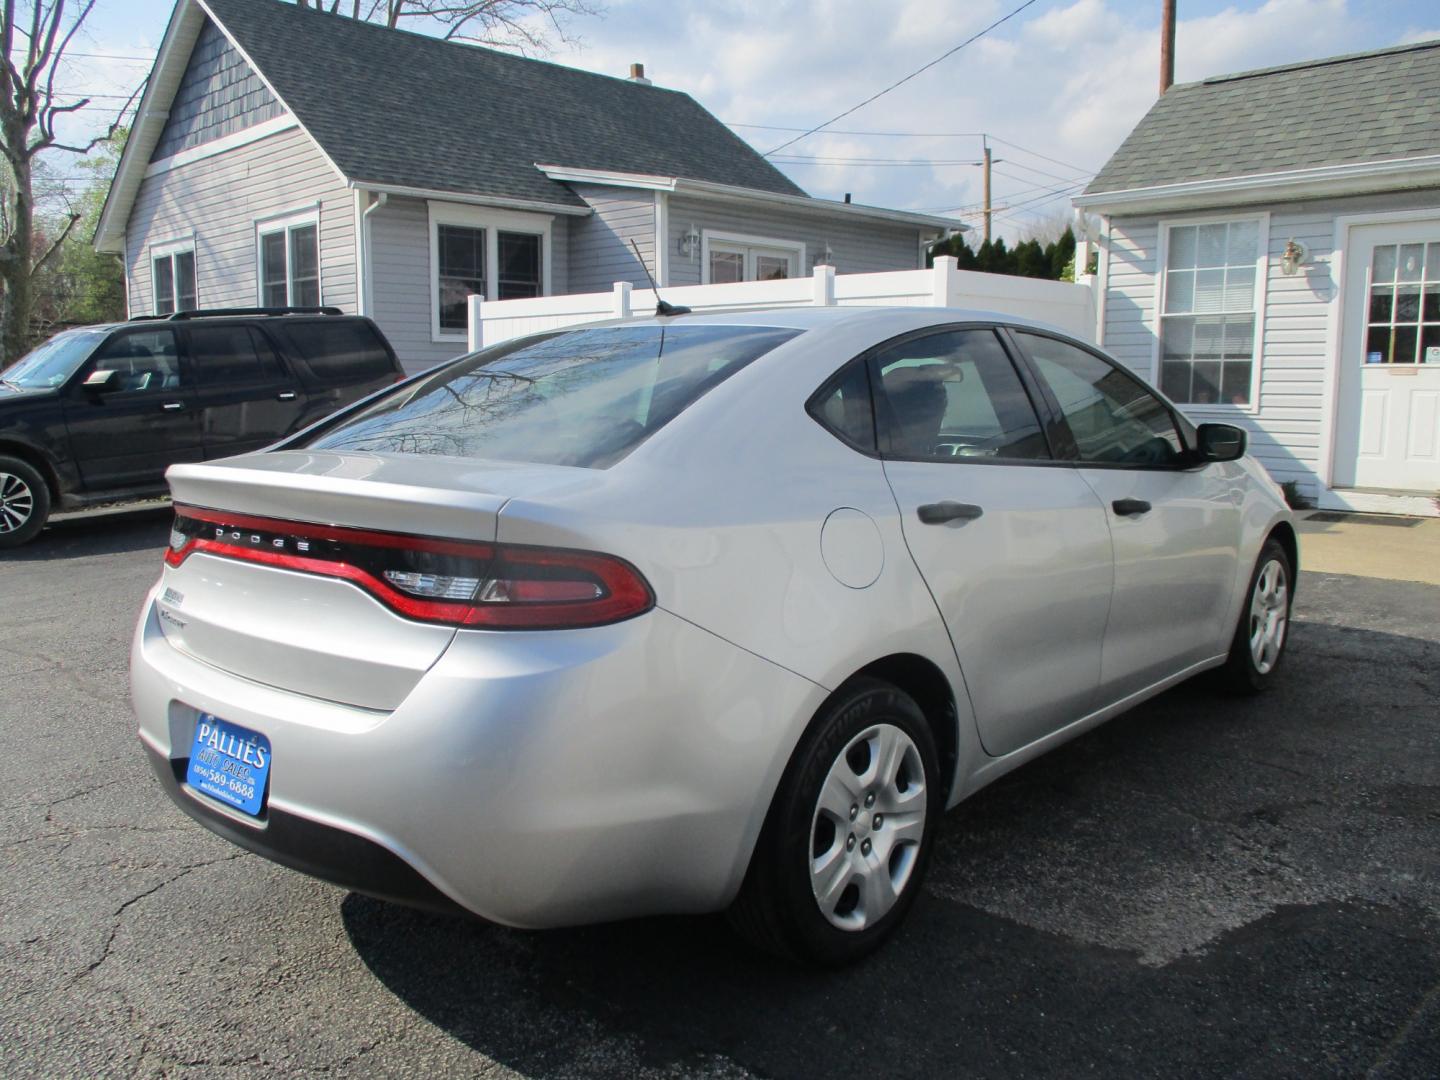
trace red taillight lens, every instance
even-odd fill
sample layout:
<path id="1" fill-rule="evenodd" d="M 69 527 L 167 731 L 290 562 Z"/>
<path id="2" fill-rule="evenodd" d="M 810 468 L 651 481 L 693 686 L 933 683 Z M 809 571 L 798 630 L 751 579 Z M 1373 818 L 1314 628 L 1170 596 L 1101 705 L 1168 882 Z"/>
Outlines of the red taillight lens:
<path id="1" fill-rule="evenodd" d="M 177 567 L 195 552 L 349 581 L 403 616 L 425 622 L 494 629 L 557 629 L 603 625 L 640 615 L 654 606 L 653 592 L 637 570 L 622 559 L 593 552 L 460 541 L 297 522 L 178 505 L 165 562 Z"/>

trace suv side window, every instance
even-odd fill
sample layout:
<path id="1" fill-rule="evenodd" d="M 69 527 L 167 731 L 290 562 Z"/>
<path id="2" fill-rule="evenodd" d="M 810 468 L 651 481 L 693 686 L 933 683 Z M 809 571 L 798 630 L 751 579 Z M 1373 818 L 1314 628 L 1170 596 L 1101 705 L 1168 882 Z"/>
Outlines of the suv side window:
<path id="1" fill-rule="evenodd" d="M 1006 351 L 992 329 L 946 331 L 910 339 L 883 349 L 869 359 L 879 422 L 879 445 L 883 456 L 911 460 L 981 461 L 1050 459 L 1051 455 L 1034 407 Z"/>
<path id="2" fill-rule="evenodd" d="M 114 392 L 144 392 L 157 393 L 178 389 L 185 385 L 179 360 L 175 333 L 170 328 L 117 333 L 92 356 L 90 371 L 115 370 L 118 374 Z"/>
<path id="3" fill-rule="evenodd" d="M 321 320 L 305 321 L 288 319 L 274 328 L 284 345 L 288 345 L 291 357 L 299 357 L 318 379 L 327 384 L 361 382 L 395 377 L 398 370 L 384 344 L 368 322 L 359 318 L 344 319 L 331 316 Z"/>
<path id="4" fill-rule="evenodd" d="M 1015 334 L 1057 402 L 1083 463 L 1168 467 L 1185 463 L 1185 447 L 1171 410 L 1135 377 L 1091 352 L 1043 335 L 1017 330 Z"/>
<path id="5" fill-rule="evenodd" d="M 254 328 L 243 325 L 192 326 L 189 330 L 189 350 L 199 381 L 205 385 L 230 384 L 237 385 L 275 382 L 284 378 L 284 372 L 273 349 Z"/>

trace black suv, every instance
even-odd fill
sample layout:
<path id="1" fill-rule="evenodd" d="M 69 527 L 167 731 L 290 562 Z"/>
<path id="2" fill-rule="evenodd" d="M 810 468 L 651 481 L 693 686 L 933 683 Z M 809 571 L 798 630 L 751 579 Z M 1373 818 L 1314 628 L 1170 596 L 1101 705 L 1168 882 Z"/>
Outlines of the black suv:
<path id="1" fill-rule="evenodd" d="M 164 471 L 169 464 L 221 458 L 261 448 L 404 376 L 393 350 L 373 322 L 330 308 L 258 308 L 187 312 L 63 331 L 0 373 L 0 548 L 19 546 L 38 533 L 51 510 L 165 494 Z"/>

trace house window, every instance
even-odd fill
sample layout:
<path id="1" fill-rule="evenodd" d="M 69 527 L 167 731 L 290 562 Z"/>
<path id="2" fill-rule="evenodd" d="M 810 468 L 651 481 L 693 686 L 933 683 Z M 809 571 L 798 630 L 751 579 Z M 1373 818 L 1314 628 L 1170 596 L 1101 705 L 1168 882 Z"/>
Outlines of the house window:
<path id="1" fill-rule="evenodd" d="M 798 276 L 804 261 L 804 245 L 784 241 L 706 232 L 703 239 L 705 283 L 713 284 L 786 279 Z"/>
<path id="2" fill-rule="evenodd" d="M 548 261 L 552 218 L 434 201 L 429 205 L 432 263 L 432 337 L 438 341 L 463 340 L 467 335 L 469 297 L 474 294 L 488 300 L 507 300 L 544 296 L 550 291 Z"/>
<path id="3" fill-rule="evenodd" d="M 259 301 L 262 307 L 318 307 L 322 301 L 318 241 L 318 222 L 313 213 L 285 220 L 265 222 L 257 226 Z"/>
<path id="4" fill-rule="evenodd" d="M 198 306 L 197 299 L 195 254 L 192 248 L 174 248 L 166 250 L 152 250 L 151 255 L 153 306 L 153 314 L 166 315 L 185 310 L 193 310 Z"/>
<path id="5" fill-rule="evenodd" d="M 1440 243 L 1407 243 L 1375 246 L 1372 257 L 1365 355 L 1366 364 L 1395 364 L 1440 363 Z"/>
<path id="6" fill-rule="evenodd" d="M 1248 406 L 1253 402 L 1256 365 L 1258 281 L 1263 270 L 1262 223 L 1258 218 L 1225 222 L 1171 225 L 1167 230 L 1160 337 L 1160 386 L 1176 404 Z"/>

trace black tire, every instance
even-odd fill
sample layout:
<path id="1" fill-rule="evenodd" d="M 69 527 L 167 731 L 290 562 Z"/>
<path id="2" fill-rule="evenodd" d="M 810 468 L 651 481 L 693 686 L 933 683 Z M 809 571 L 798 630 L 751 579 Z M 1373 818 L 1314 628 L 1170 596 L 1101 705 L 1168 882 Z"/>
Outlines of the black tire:
<path id="1" fill-rule="evenodd" d="M 51 504 L 49 489 L 42 475 L 29 463 L 14 457 L 0 456 L 0 549 L 14 548 L 27 543 L 39 533 L 48 517 Z"/>
<path id="2" fill-rule="evenodd" d="M 1227 660 L 1217 673 L 1219 683 L 1223 689 L 1235 694 L 1252 695 L 1264 691 L 1272 682 L 1283 660 L 1288 637 L 1290 611 L 1294 593 L 1293 569 L 1283 545 L 1271 537 L 1264 545 L 1250 577 Z M 1273 658 L 1263 669 L 1252 648 L 1251 637 L 1257 627 L 1257 618 L 1254 611 L 1257 591 L 1263 575 L 1272 564 L 1278 566 L 1285 591 L 1279 647 Z"/>
<path id="3" fill-rule="evenodd" d="M 945 807 L 933 734 L 916 701 L 895 686 L 870 678 L 855 678 L 836 692 L 804 735 L 791 760 L 772 803 L 740 893 L 727 915 L 738 932 L 762 950 L 798 961 L 828 966 L 848 964 L 875 950 L 904 918 L 920 892 L 930 857 L 936 825 Z M 924 770 L 924 809 L 919 840 L 903 846 L 917 850 L 900 858 L 901 844 L 892 847 L 884 872 L 890 878 L 898 857 L 907 869 L 892 905 L 883 916 L 856 929 L 841 929 L 822 911 L 811 881 L 812 848 L 822 785 L 855 740 L 880 725 L 891 725 L 908 736 Z M 880 851 L 880 827 L 871 832 L 867 825 L 863 850 L 869 856 L 871 836 Z M 905 765 L 899 790 L 913 795 Z M 834 830 L 835 842 L 845 843 Z M 867 810 L 866 823 L 875 820 Z"/>

